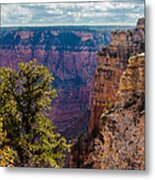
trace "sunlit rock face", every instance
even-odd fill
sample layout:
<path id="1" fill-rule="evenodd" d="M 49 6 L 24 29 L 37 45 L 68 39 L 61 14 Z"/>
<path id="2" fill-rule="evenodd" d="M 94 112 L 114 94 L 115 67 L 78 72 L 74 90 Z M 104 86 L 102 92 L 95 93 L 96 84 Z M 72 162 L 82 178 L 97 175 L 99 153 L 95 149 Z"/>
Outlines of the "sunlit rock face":
<path id="1" fill-rule="evenodd" d="M 116 95 L 117 99 L 115 103 L 113 108 L 109 111 L 102 114 L 99 121 L 98 126 L 100 137 L 98 136 L 95 141 L 99 143 L 94 145 L 99 148 L 94 154 L 94 158 L 99 158 L 100 162 L 98 163 L 94 161 L 93 168 L 98 166 L 102 169 L 138 169 L 142 170 L 145 168 L 144 133 L 145 106 L 144 91 L 144 58 L 145 58 L 144 54 L 138 54 L 130 58 L 126 69 L 123 73 L 120 80 L 118 91 Z"/>
<path id="2" fill-rule="evenodd" d="M 103 113 L 103 110 L 97 124 L 95 124 L 97 131 L 95 135 L 92 132 L 91 136 L 88 134 L 83 134 L 78 140 L 73 147 L 72 150 L 70 162 L 70 167 L 86 168 L 105 169 L 115 169 L 138 170 L 145 170 L 145 138 L 144 134 L 145 126 L 145 114 L 144 77 L 145 57 L 144 53 L 131 57 L 129 60 L 127 67 L 121 76 L 120 81 L 118 85 L 118 90 L 116 94 L 116 100 L 112 108 Z"/>
<path id="3" fill-rule="evenodd" d="M 144 65 L 145 67 L 144 56 L 145 47 L 144 38 L 144 19 L 139 19 L 136 28 L 132 30 L 120 31 L 117 30 L 112 32 L 112 40 L 108 46 L 102 48 L 97 54 L 96 60 L 97 64 L 92 84 L 93 84 L 91 95 L 91 106 L 88 132 L 81 135 L 75 143 L 72 149 L 69 167 L 87 168 L 108 169 L 144 169 L 144 118 L 145 114 L 144 103 Z"/>
<path id="4" fill-rule="evenodd" d="M 115 102 L 116 98 L 116 93 L 118 90 L 118 86 L 120 79 L 121 76 L 128 63 L 128 58 L 132 56 L 137 53 L 141 53 L 144 52 L 144 19 L 139 19 L 136 28 L 133 30 L 122 31 L 117 31 L 117 30 L 112 32 L 112 40 L 108 46 L 102 48 L 102 50 L 98 52 L 96 60 L 97 61 L 97 65 L 93 82 L 93 91 L 91 97 L 91 113 L 89 125 L 89 133 L 93 132 L 92 131 L 92 130 L 97 131 L 95 128 L 98 121 L 102 112 L 112 104 Z M 131 78 L 133 78 L 133 84 L 134 82 L 134 78 L 137 76 Z"/>
<path id="5" fill-rule="evenodd" d="M 110 43 L 111 37 L 110 32 L 103 32 L 105 28 L 94 28 L 94 29 L 87 27 L 31 27 L 27 28 L 2 28 L 0 34 L 0 67 L 9 67 L 17 70 L 18 63 L 22 61 L 27 62 L 36 57 L 38 64 L 42 64 L 46 66 L 53 75 L 55 79 L 53 85 L 57 90 L 59 97 L 52 103 L 53 109 L 50 113 L 51 119 L 53 119 L 55 125 L 57 125 L 59 131 L 63 134 L 68 138 L 72 138 L 76 137 L 87 129 L 88 125 L 89 115 L 89 110 L 90 90 L 92 86 L 92 78 L 95 71 L 96 65 L 96 54 L 101 45 Z"/>

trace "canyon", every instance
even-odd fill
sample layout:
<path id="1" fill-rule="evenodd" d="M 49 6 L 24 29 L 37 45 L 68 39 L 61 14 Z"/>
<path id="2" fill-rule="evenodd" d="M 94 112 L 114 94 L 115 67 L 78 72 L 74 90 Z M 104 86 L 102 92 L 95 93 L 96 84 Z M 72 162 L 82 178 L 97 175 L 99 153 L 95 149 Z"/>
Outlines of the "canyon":
<path id="1" fill-rule="evenodd" d="M 52 103 L 52 110 L 50 113 L 50 117 L 59 132 L 72 142 L 73 145 L 69 157 L 67 157 L 66 167 L 75 168 L 116 169 L 145 169 L 144 144 L 144 120 L 145 116 L 144 87 L 145 47 L 145 18 L 140 18 L 135 27 L 60 27 L 19 27 L 1 28 L 0 37 L 0 67 L 9 67 L 17 70 L 19 62 L 27 62 L 33 59 L 37 59 L 37 63 L 45 65 L 54 77 L 53 87 L 57 89 L 58 97 Z"/>
<path id="2" fill-rule="evenodd" d="M 90 113 L 89 100 L 90 102 L 90 93 L 92 85 L 92 79 L 96 66 L 96 55 L 99 48 L 104 44 L 108 44 L 111 39 L 111 33 L 109 32 L 109 28 L 105 27 L 73 27 L 69 27 L 62 26 L 58 27 L 7 27 L 1 28 L 0 35 L 0 67 L 9 67 L 17 70 L 19 62 L 28 62 L 33 59 L 37 59 L 37 63 L 45 65 L 53 75 L 55 79 L 53 83 L 53 87 L 56 88 L 58 94 L 58 98 L 53 101 L 52 105 L 53 109 L 50 113 L 50 117 L 53 121 L 60 133 L 69 139 L 76 138 L 83 132 L 87 130 Z"/>

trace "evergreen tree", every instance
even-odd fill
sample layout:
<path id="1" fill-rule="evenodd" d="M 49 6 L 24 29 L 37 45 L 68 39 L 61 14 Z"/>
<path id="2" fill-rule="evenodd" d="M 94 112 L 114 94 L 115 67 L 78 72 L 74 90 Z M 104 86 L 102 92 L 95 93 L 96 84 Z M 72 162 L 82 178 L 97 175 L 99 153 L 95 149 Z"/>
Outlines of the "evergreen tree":
<path id="1" fill-rule="evenodd" d="M 45 66 L 36 64 L 36 59 L 27 63 L 20 63 L 17 72 L 9 68 L 0 68 L 0 118 L 3 119 L 3 128 L 6 132 L 6 137 L 3 141 L 3 145 L 9 146 L 12 150 L 16 152 L 17 156 L 15 160 L 15 166 L 32 167 L 48 167 L 59 168 L 64 166 L 66 154 L 69 151 L 70 147 L 64 137 L 61 137 L 59 133 L 56 133 L 56 129 L 52 124 L 52 122 L 48 117 L 49 110 L 51 110 L 51 103 L 53 99 L 57 97 L 56 90 L 52 86 L 53 77 L 50 73 Z"/>
<path id="2" fill-rule="evenodd" d="M 14 160 L 16 156 L 16 152 L 9 147 L 11 146 L 6 145 L 3 143 L 5 138 L 5 142 L 6 141 L 5 137 L 6 139 L 6 131 L 3 130 L 3 120 L 4 119 L 0 118 L 0 167 L 10 167 L 14 166 Z"/>

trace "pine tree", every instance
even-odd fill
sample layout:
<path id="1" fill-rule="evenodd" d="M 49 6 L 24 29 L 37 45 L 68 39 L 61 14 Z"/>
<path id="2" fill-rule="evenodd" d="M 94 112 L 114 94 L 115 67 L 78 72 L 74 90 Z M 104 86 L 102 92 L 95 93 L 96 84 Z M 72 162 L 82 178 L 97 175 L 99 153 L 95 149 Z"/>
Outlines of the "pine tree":
<path id="1" fill-rule="evenodd" d="M 28 63 L 20 63 L 17 71 L 13 70 L 9 68 L 0 68 L 0 116 L 3 120 L 3 128 L 6 132 L 6 137 L 3 141 L 3 144 L 9 146 L 12 150 L 16 152 L 17 156 L 15 160 L 15 165 L 25 167 L 48 167 L 59 168 L 64 166 L 66 154 L 70 150 L 70 145 L 67 144 L 67 140 L 58 133 L 56 132 L 56 128 L 52 125 L 52 121 L 48 118 L 49 114 L 48 114 L 51 109 L 51 103 L 53 99 L 57 97 L 56 90 L 52 86 L 53 77 L 50 73 L 45 66 L 36 64 L 36 60 L 33 60 Z"/>

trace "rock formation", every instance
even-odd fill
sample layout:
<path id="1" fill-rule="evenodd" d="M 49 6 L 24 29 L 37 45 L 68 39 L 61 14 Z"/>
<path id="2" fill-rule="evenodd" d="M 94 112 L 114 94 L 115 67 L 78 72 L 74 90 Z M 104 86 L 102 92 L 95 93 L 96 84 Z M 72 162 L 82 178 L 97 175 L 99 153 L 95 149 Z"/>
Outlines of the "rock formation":
<path id="1" fill-rule="evenodd" d="M 145 168 L 144 149 L 144 127 L 145 123 L 144 120 L 145 116 L 144 87 L 144 54 L 142 53 L 130 58 L 129 63 L 126 69 L 121 76 L 120 81 L 116 95 L 116 100 L 112 108 L 108 110 L 100 116 L 97 126 L 98 131 L 94 139 L 86 135 L 82 135 L 78 140 L 72 150 L 71 167 L 89 168 L 104 169 L 136 169 L 142 170 Z"/>
<path id="2" fill-rule="evenodd" d="M 144 19 L 138 20 L 136 28 L 134 30 L 118 31 L 113 32 L 112 40 L 109 46 L 105 47 L 100 51 L 98 51 L 96 72 L 94 78 L 94 90 L 91 96 L 91 113 L 88 133 L 82 134 L 74 145 L 72 149 L 69 167 L 105 169 L 145 169 L 144 154 L 144 117 L 145 113 L 144 104 L 144 41 Z"/>
<path id="3" fill-rule="evenodd" d="M 91 133 L 93 129 L 95 134 L 96 131 L 97 132 L 96 126 L 95 126 L 98 122 L 98 120 L 103 111 L 114 103 L 116 99 L 116 93 L 118 90 L 118 86 L 120 78 L 123 72 L 127 65 L 127 61 L 129 57 L 137 53 L 145 52 L 144 51 L 144 20 L 143 18 L 138 20 L 136 28 L 134 30 L 120 31 L 116 31 L 112 32 L 112 40 L 109 45 L 105 47 L 100 51 L 98 52 L 97 61 L 97 66 L 94 79 L 94 89 L 91 97 L 91 115 L 89 125 L 89 133 Z"/>
<path id="4" fill-rule="evenodd" d="M 119 90 L 117 94 L 117 99 L 115 103 L 114 108 L 109 111 L 109 112 L 102 114 L 99 122 L 98 126 L 100 137 L 96 138 L 99 144 L 96 144 L 97 147 L 102 146 L 102 140 L 103 142 L 103 150 L 101 151 L 99 150 L 97 154 L 98 158 L 101 159 L 100 163 L 93 163 L 94 168 L 99 165 L 103 169 L 144 169 L 144 117 L 145 113 L 144 96 L 144 54 L 140 54 L 136 56 L 129 59 L 129 63 L 126 69 L 121 77 L 119 86 Z"/>

